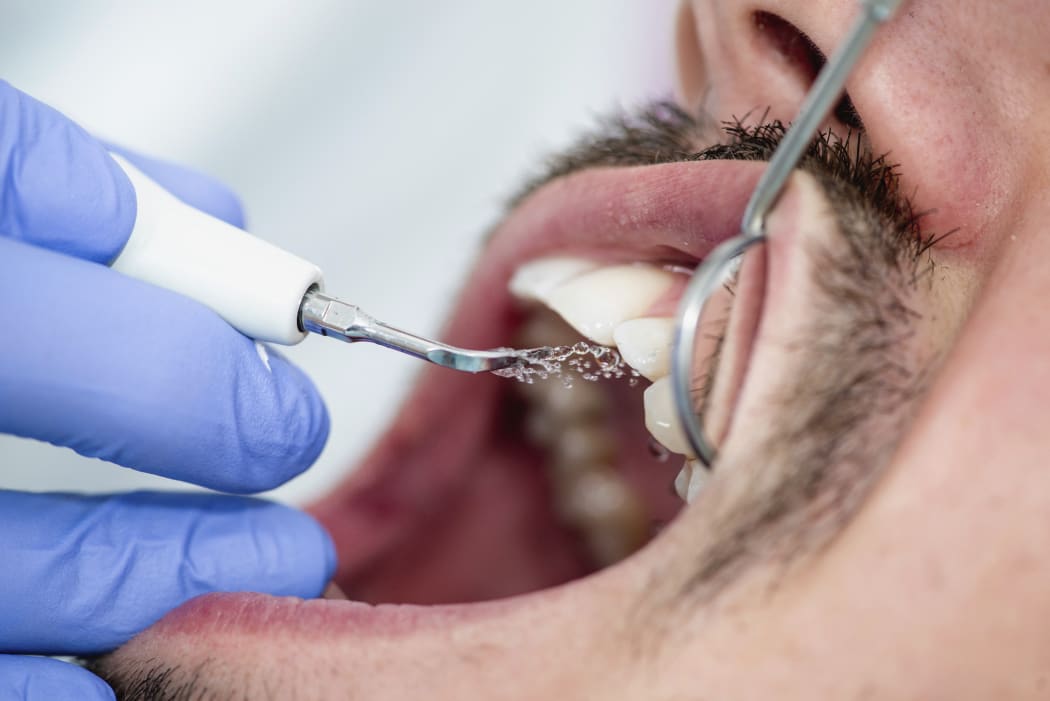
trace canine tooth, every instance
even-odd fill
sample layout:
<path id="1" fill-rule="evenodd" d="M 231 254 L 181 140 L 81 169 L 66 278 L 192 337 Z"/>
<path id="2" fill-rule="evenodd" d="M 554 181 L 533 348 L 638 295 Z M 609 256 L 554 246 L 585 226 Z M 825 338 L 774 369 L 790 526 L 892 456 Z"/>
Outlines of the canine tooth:
<path id="1" fill-rule="evenodd" d="M 671 377 L 664 377 L 657 380 L 644 391 L 645 426 L 655 439 L 670 451 L 694 457 L 684 432 L 680 425 L 673 402 Z"/>
<path id="2" fill-rule="evenodd" d="M 684 501 L 688 501 L 688 497 L 689 487 L 692 476 L 692 467 L 690 463 L 686 462 L 677 475 L 674 481 L 674 488 L 677 495 Z"/>
<path id="3" fill-rule="evenodd" d="M 656 380 L 669 374 L 670 353 L 673 337 L 674 319 L 665 317 L 645 317 L 626 321 L 616 326 L 613 332 L 613 338 L 624 361 L 649 380 Z"/>
<path id="4" fill-rule="evenodd" d="M 709 476 L 709 470 L 702 465 L 698 460 L 687 460 L 678 474 L 674 482 L 674 488 L 679 497 L 688 503 L 692 502 L 706 483 Z"/>
<path id="5" fill-rule="evenodd" d="M 691 503 L 704 487 L 710 475 L 710 471 L 698 461 L 688 461 L 687 464 L 691 466 L 691 476 L 686 497 L 686 501 Z"/>
<path id="6" fill-rule="evenodd" d="M 524 264 L 516 270 L 509 284 L 509 288 L 512 294 L 521 299 L 537 301 L 544 301 L 549 292 L 570 279 L 598 267 L 597 263 L 584 259 L 564 257 L 553 257 L 534 260 Z"/>
<path id="7" fill-rule="evenodd" d="M 642 316 L 674 283 L 674 274 L 653 266 L 638 264 L 603 267 L 571 278 L 550 291 L 542 301 L 559 314 L 577 330 L 592 341 L 604 345 L 613 345 L 613 329 L 624 321 Z"/>

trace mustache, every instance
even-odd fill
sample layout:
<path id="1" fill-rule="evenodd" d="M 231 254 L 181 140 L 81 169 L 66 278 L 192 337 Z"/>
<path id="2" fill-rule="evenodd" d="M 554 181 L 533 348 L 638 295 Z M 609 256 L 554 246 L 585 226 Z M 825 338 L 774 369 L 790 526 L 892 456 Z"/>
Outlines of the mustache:
<path id="1" fill-rule="evenodd" d="M 530 178 L 508 202 L 508 210 L 514 208 L 535 191 L 551 181 L 585 169 L 597 167 L 623 167 L 716 160 L 769 161 L 788 129 L 778 120 L 760 120 L 758 124 L 745 125 L 744 118 L 718 123 L 708 113 L 689 113 L 669 101 L 658 101 L 599 119 L 597 126 L 580 136 L 569 148 L 548 158 L 537 176 Z M 890 161 L 887 154 L 875 155 L 868 146 L 863 132 L 850 129 L 841 136 L 828 129 L 817 134 L 797 166 L 815 177 L 835 205 L 835 213 L 844 229 L 851 230 L 859 219 L 867 225 L 863 228 L 881 232 L 878 242 L 868 242 L 865 253 L 897 265 L 917 262 L 928 249 L 950 233 L 941 235 L 923 234 L 920 221 L 930 212 L 917 212 L 910 197 L 903 193 L 898 165 Z"/>

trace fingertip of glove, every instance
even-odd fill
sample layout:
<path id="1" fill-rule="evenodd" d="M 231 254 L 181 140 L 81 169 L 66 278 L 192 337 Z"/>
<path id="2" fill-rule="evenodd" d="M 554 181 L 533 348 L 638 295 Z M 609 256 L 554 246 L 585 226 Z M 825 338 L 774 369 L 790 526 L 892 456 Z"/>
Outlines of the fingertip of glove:
<path id="1" fill-rule="evenodd" d="M 258 379 L 267 386 L 265 401 L 261 402 L 253 396 L 241 396 L 239 414 L 242 418 L 254 415 L 254 420 L 241 420 L 243 451 L 246 469 L 238 478 L 238 491 L 248 492 L 263 491 L 277 487 L 305 471 L 318 459 L 327 441 L 330 429 L 330 420 L 326 405 L 313 383 L 303 371 L 275 352 L 260 345 L 260 355 L 265 354 L 266 377 Z"/>
<path id="2" fill-rule="evenodd" d="M 133 227 L 136 216 L 136 201 L 133 187 L 123 171 L 108 154 L 104 146 L 63 114 L 6 83 L 0 83 L 0 171 L 6 178 L 6 206 L 0 213 L 0 224 L 11 236 L 48 249 L 100 263 L 108 263 L 122 250 Z"/>
<path id="3" fill-rule="evenodd" d="M 299 468 L 295 475 L 306 469 L 316 461 L 326 445 L 330 430 L 330 419 L 326 404 L 311 379 L 298 367 L 279 354 L 272 353 L 271 367 L 278 368 L 274 371 L 286 374 L 287 382 L 293 393 L 292 409 L 289 413 L 291 417 L 288 427 L 291 451 L 299 457 Z"/>
<path id="4" fill-rule="evenodd" d="M 289 506 L 273 503 L 266 503 L 265 511 L 258 513 L 262 523 L 253 537 L 259 552 L 259 581 L 253 583 L 260 590 L 273 595 L 286 595 L 312 598 L 320 595 L 336 570 L 337 556 L 333 541 L 327 531 L 309 514 Z"/>

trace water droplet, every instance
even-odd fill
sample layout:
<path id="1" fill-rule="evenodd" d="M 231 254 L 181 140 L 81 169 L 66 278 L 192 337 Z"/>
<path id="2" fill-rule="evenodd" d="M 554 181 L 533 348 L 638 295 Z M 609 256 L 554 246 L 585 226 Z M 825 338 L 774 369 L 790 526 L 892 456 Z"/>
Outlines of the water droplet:
<path id="1" fill-rule="evenodd" d="M 517 351 L 518 362 L 509 367 L 494 371 L 496 375 L 531 384 L 538 380 L 559 378 L 565 387 L 571 387 L 575 378 L 590 381 L 618 379 L 628 377 L 630 386 L 636 386 L 638 373 L 624 363 L 618 351 L 609 347 L 591 344 L 585 341 L 580 341 L 571 346 L 544 347 Z"/>

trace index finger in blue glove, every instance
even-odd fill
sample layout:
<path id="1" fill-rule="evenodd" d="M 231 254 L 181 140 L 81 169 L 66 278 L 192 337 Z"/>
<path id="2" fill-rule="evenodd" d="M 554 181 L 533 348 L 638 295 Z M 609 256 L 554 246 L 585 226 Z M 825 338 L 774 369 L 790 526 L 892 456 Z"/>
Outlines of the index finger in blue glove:
<path id="1" fill-rule="evenodd" d="M 328 434 L 327 412 L 309 380 L 279 356 L 269 356 L 200 305 L 85 262 L 107 262 L 121 251 L 136 218 L 136 198 L 127 177 L 98 141 L 56 111 L 0 81 L 0 300 L 0 359 L 0 430 L 71 447 L 80 452 L 135 468 L 230 491 L 255 491 L 276 486 L 309 466 L 318 455 Z M 222 205 L 228 218 L 241 217 L 235 199 L 214 195 L 218 188 L 179 169 L 134 156 L 185 197 Z"/>
<path id="2" fill-rule="evenodd" d="M 77 125 L 52 108 L 19 91 L 4 81 L 0 81 L 0 202 L 0 235 L 99 263 L 109 263 L 119 254 L 131 233 L 136 217 L 136 198 L 130 181 L 100 143 Z"/>
<path id="3" fill-rule="evenodd" d="M 310 516 L 287 507 L 250 498 L 200 494 L 136 493 L 97 497 L 0 491 L 0 549 L 8 563 L 17 563 L 17 575 L 0 576 L 0 651 L 40 654 L 94 654 L 113 649 L 160 618 L 167 611 L 200 594 L 216 591 L 255 591 L 281 596 L 317 597 L 333 574 L 336 557 L 329 537 Z"/>
<path id="4" fill-rule="evenodd" d="M 131 279 L 105 267 L 0 237 L 0 378 L 0 431 L 70 447 L 84 455 L 225 491 L 249 492 L 272 488 L 305 470 L 317 458 L 327 438 L 330 422 L 323 402 L 306 375 L 287 361 L 234 330 L 212 311 L 180 295 Z"/>
<path id="5" fill-rule="evenodd" d="M 114 144 L 104 144 L 56 110 L 0 80 L 0 180 L 3 184 L 0 212 L 0 236 L 5 236 L 94 262 L 109 263 L 118 255 L 131 233 L 137 210 L 135 194 L 128 178 L 107 152 L 119 153 L 182 201 L 243 229 L 245 217 L 239 200 L 231 190 L 212 178 L 188 168 L 146 156 Z"/>
<path id="6" fill-rule="evenodd" d="M 0 699 L 14 701 L 113 701 L 115 697 L 111 688 L 102 680 L 84 669 L 68 663 L 53 659 L 34 657 L 0 655 Z"/>

